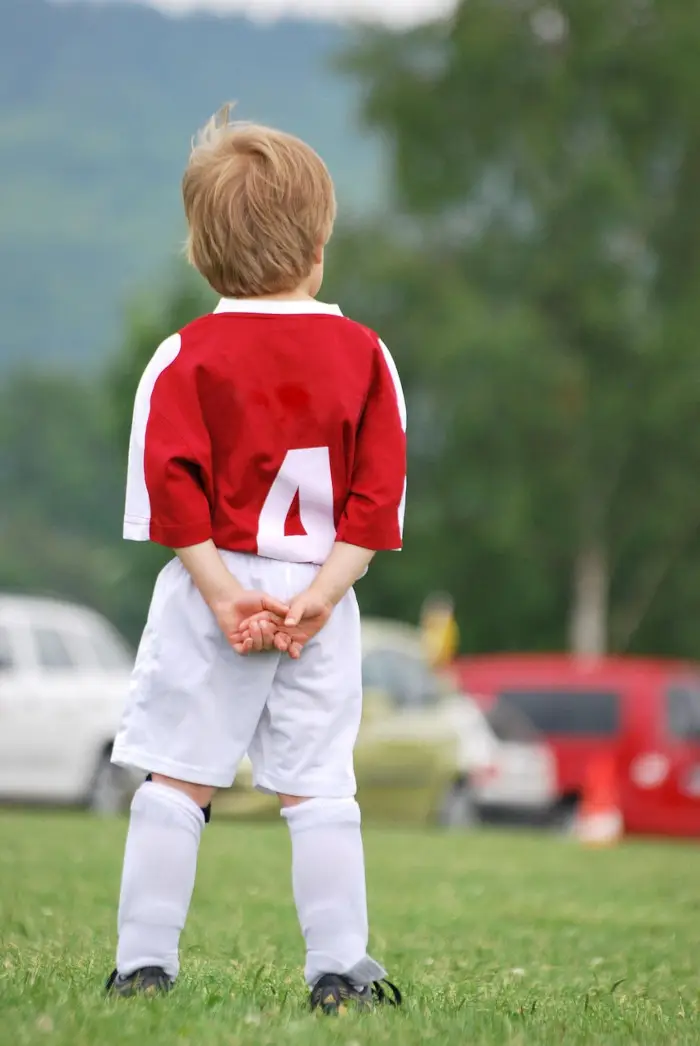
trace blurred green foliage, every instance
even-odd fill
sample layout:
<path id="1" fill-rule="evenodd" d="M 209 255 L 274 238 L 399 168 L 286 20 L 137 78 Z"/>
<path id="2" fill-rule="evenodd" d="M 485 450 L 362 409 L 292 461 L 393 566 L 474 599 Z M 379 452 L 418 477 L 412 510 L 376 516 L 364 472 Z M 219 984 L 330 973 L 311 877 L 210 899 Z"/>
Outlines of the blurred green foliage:
<path id="1" fill-rule="evenodd" d="M 683 581 L 683 609 L 676 587 L 696 560 L 700 519 L 699 467 L 700 359 L 696 350 L 700 232 L 696 181 L 700 156 L 700 62 L 700 6 L 696 0 L 560 0 L 557 4 L 471 0 L 461 3 L 453 20 L 400 36 L 374 31 L 347 56 L 345 64 L 365 84 L 364 118 L 391 148 L 396 204 L 416 244 L 417 280 L 402 314 L 381 316 L 388 338 L 396 328 L 399 352 L 427 356 L 420 380 L 421 398 L 431 397 L 436 429 L 448 435 L 426 479 L 425 504 L 438 494 L 440 542 L 452 535 L 448 563 L 478 602 L 495 587 L 465 547 L 505 557 L 508 563 L 488 630 L 489 645 L 510 630 L 505 603 L 515 598 L 525 616 L 507 642 L 563 641 L 566 616 L 571 619 L 571 642 L 581 644 L 580 617 L 598 617 L 601 635 L 617 648 L 696 649 L 694 627 L 700 595 Z M 664 638 L 659 612 L 665 598 L 675 604 L 673 634 Z M 533 614 L 547 624 L 535 633 Z"/>
<path id="2" fill-rule="evenodd" d="M 454 20 L 402 34 L 368 30 L 342 60 L 363 89 L 365 118 L 389 147 L 396 207 L 381 220 L 341 227 L 329 252 L 325 299 L 338 300 L 348 314 L 378 329 L 396 356 L 406 386 L 410 420 L 409 502 L 405 554 L 379 557 L 359 591 L 365 610 L 415 621 L 425 592 L 438 588 L 454 593 L 465 649 L 562 648 L 571 640 L 571 621 L 587 601 L 612 649 L 700 657 L 696 623 L 700 618 L 700 356 L 696 349 L 700 232 L 696 176 L 700 168 L 700 4 L 695 0 L 562 0 L 557 4 L 473 0 L 461 4 Z M 139 630 L 160 553 L 119 544 L 121 481 L 133 393 L 145 363 L 161 339 L 210 305 L 196 278 L 177 275 L 158 305 L 141 304 L 128 315 L 124 343 L 104 385 L 79 393 L 74 379 L 24 376 L 3 390 L 16 414 L 43 404 L 41 424 L 27 424 L 28 460 L 52 444 L 42 476 L 27 470 L 10 421 L 0 467 L 1 522 L 0 583 L 59 588 L 104 608 L 133 638 Z M 593 555 L 601 577 L 592 597 L 584 575 Z M 80 470 L 91 479 L 88 491 L 69 477 Z"/>

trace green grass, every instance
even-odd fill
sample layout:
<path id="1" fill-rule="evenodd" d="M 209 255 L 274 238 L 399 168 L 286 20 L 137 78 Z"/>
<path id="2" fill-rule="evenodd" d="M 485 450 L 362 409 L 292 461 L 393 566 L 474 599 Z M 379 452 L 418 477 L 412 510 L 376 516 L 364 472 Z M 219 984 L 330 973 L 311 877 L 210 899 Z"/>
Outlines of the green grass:
<path id="1" fill-rule="evenodd" d="M 112 964 L 116 900 L 125 822 L 98 822 L 79 815 L 0 813 L 0 1042 L 5 1046 L 254 1046 L 325 1043 L 467 1046 L 696 1043 L 700 1042 L 700 852 L 694 846 L 637 844 L 597 853 L 554 838 L 489 833 L 466 836 L 372 830 L 366 832 L 374 953 L 385 961 L 406 995 L 405 1009 L 331 1020 L 308 1014 L 301 973 L 302 951 L 288 884 L 289 845 L 283 826 L 241 826 L 219 821 L 206 832 L 192 914 L 183 943 L 183 972 L 173 995 L 155 1000 L 105 1000 L 101 985 Z"/>

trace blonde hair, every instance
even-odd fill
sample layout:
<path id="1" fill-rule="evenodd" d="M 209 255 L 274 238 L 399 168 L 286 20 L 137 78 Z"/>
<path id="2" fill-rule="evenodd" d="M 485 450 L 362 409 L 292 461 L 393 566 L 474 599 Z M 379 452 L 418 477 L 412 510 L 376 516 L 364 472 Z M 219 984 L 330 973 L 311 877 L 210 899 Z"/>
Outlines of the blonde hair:
<path id="1" fill-rule="evenodd" d="M 318 248 L 329 240 L 336 214 L 334 186 L 326 165 L 312 148 L 294 136 L 259 125 L 230 121 L 231 106 L 226 105 L 210 119 L 194 140 L 182 185 L 184 207 L 189 229 L 186 257 L 216 291 L 226 297 L 251 297 L 292 291 L 311 274 Z"/>

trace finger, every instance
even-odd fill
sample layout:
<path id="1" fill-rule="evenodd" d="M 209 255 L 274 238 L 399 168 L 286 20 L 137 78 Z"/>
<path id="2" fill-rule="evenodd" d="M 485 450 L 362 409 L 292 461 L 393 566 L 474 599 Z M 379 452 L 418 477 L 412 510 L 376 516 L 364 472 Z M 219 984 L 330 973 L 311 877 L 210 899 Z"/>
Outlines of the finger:
<path id="1" fill-rule="evenodd" d="M 303 645 L 310 638 L 306 631 L 299 628 L 295 628 L 289 629 L 283 626 L 275 633 L 279 636 L 285 636 L 289 643 L 294 642 L 298 642 Z"/>
<path id="2" fill-rule="evenodd" d="M 303 594 L 291 601 L 289 609 L 284 622 L 286 627 L 294 627 L 298 625 L 304 617 L 306 610 L 306 600 Z"/>
<path id="3" fill-rule="evenodd" d="M 246 639 L 246 640 L 240 643 L 236 643 L 232 644 L 235 652 L 241 656 L 245 656 L 251 652 L 252 642 L 250 639 Z"/>
<path id="4" fill-rule="evenodd" d="M 284 615 L 279 615 L 266 611 L 261 611 L 255 614 L 252 614 L 242 619 L 238 626 L 240 629 L 249 628 L 251 623 L 255 621 L 261 622 L 269 622 L 275 625 L 281 625 L 284 619 Z"/>
<path id="5" fill-rule="evenodd" d="M 264 623 L 261 627 L 263 642 L 263 650 L 268 651 L 275 649 L 275 641 L 278 633 L 272 624 L 268 623 Z"/>
<path id="6" fill-rule="evenodd" d="M 284 619 L 290 609 L 289 605 L 281 602 L 263 592 L 261 601 L 264 610 L 280 616 L 280 618 Z"/>
<path id="7" fill-rule="evenodd" d="M 251 635 L 251 626 L 255 624 L 254 620 L 245 625 L 237 625 L 233 626 L 231 631 L 227 633 L 230 639 L 234 638 L 238 641 L 241 641 Z"/>
<path id="8" fill-rule="evenodd" d="M 274 639 L 274 645 L 277 650 L 282 653 L 286 653 L 289 648 L 291 640 L 289 636 L 283 632 L 276 632 Z"/>
<path id="9" fill-rule="evenodd" d="M 266 623 L 262 623 L 259 628 L 252 633 L 254 644 L 254 650 L 258 652 L 273 650 L 274 638 L 276 631 L 273 626 Z"/>
<path id="10" fill-rule="evenodd" d="M 264 642 L 263 632 L 258 621 L 252 621 L 250 628 L 250 636 L 252 643 L 252 652 L 260 652 L 263 650 Z"/>
<path id="11" fill-rule="evenodd" d="M 292 659 L 297 660 L 300 658 L 302 650 L 302 644 L 296 641 L 292 641 L 290 644 L 288 653 Z"/>
<path id="12" fill-rule="evenodd" d="M 292 602 L 284 622 L 285 627 L 296 627 L 304 617 L 305 605 L 303 600 L 299 599 Z"/>

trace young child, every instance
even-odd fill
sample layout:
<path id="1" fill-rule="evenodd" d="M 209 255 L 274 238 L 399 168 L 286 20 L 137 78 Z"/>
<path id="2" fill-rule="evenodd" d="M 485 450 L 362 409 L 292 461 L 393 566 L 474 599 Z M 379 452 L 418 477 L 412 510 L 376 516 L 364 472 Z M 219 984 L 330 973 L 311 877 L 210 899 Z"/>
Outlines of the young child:
<path id="1" fill-rule="evenodd" d="M 190 261 L 222 298 L 214 313 L 196 320 L 161 344 L 143 375 L 136 397 L 129 455 L 124 537 L 159 542 L 176 552 L 157 580 L 113 757 L 115 764 L 140 768 L 149 775 L 133 799 L 119 903 L 117 961 L 107 989 L 120 995 L 170 990 L 179 971 L 178 945 L 192 896 L 200 838 L 215 789 L 231 787 L 240 761 L 248 751 L 257 788 L 277 794 L 291 835 L 294 896 L 307 951 L 305 972 L 313 1006 L 334 1014 L 351 1001 L 362 1006 L 387 999 L 380 983 L 386 972 L 369 954 L 364 859 L 352 760 L 362 705 L 360 623 L 353 583 L 365 573 L 376 551 L 400 549 L 405 497 L 405 406 L 396 366 L 376 334 L 344 317 L 337 306 L 316 302 L 336 210 L 333 181 L 314 150 L 287 133 L 230 121 L 227 107 L 199 133 L 182 182 Z"/>

